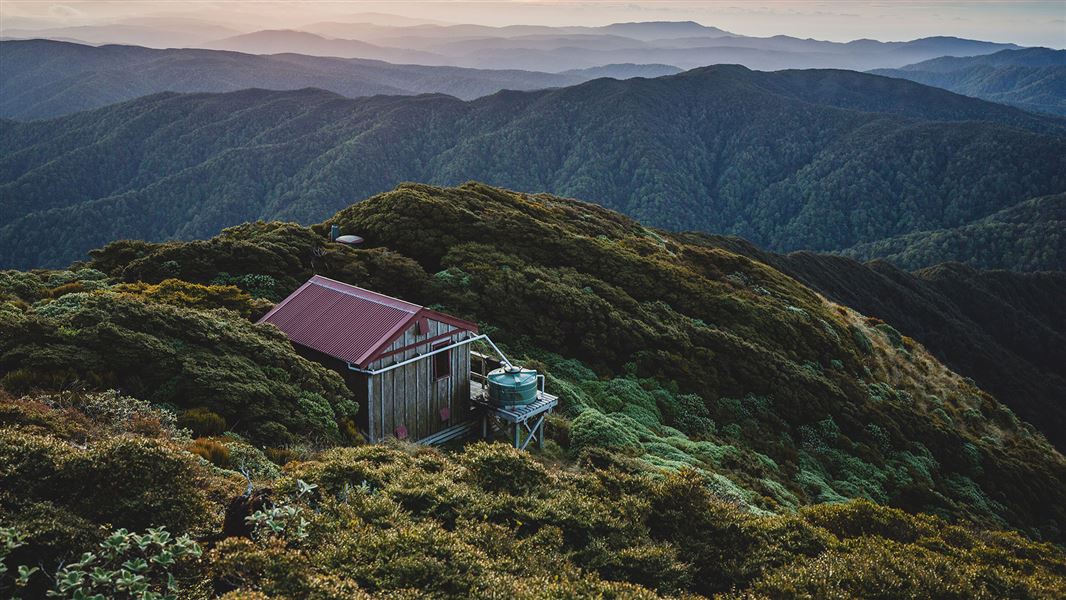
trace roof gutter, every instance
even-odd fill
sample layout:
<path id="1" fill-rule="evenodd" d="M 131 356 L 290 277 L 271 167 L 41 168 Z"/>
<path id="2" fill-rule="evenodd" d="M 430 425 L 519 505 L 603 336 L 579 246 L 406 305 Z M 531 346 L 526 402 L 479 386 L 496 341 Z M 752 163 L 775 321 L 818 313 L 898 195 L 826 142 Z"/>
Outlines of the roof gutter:
<path id="1" fill-rule="evenodd" d="M 377 375 L 406 365 L 423 359 L 433 355 L 481 340 L 486 341 L 500 357 L 502 362 L 507 366 L 512 366 L 512 364 L 487 335 L 481 334 L 454 343 L 388 366 L 380 369 L 372 370 L 364 369 L 356 366 L 350 363 L 346 363 L 349 369 L 367 375 Z"/>

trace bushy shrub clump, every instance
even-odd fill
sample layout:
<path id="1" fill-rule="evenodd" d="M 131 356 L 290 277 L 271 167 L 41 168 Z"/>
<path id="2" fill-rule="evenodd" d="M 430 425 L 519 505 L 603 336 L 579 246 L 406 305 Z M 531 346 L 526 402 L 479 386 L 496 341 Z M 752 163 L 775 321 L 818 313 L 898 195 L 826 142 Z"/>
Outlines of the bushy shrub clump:
<path id="1" fill-rule="evenodd" d="M 3 428 L 0 432 L 0 458 L 5 466 L 0 471 L 0 505 L 9 523 L 20 524 L 31 536 L 25 557 L 54 568 L 77 542 L 84 543 L 84 535 L 94 536 L 94 524 L 105 524 L 136 529 L 163 525 L 175 531 L 183 532 L 207 526 L 212 520 L 211 498 L 221 493 L 230 494 L 239 492 L 240 481 L 221 479 L 200 468 L 191 455 L 164 442 L 149 439 L 120 437 L 92 444 L 84 450 L 50 436 L 25 434 Z M 51 525 L 42 527 L 41 510 L 51 506 L 55 523 L 72 523 L 74 531 Z"/>
<path id="2" fill-rule="evenodd" d="M 62 562 L 70 566 L 82 552 L 92 551 L 101 540 L 101 527 L 124 527 L 134 531 L 163 525 L 177 534 L 192 533 L 200 535 L 217 527 L 221 501 L 241 492 L 241 478 L 206 467 L 183 447 L 188 443 L 187 433 L 176 428 L 172 414 L 135 399 L 107 392 L 83 394 L 53 394 L 15 399 L 0 392 L 0 526 L 14 528 L 26 543 L 13 550 L 7 566 L 18 564 L 39 567 L 53 576 Z M 5 596 L 3 579 L 0 575 L 0 596 Z"/>
<path id="3" fill-rule="evenodd" d="M 669 397 L 661 403 L 666 423 L 671 426 L 683 432 L 690 437 L 695 438 L 715 433 L 716 429 L 716 424 L 711 418 L 705 402 L 700 396 L 693 394 L 680 394 L 671 398 Z"/>
<path id="4" fill-rule="evenodd" d="M 45 299 L 58 297 L 66 293 L 105 289 L 109 283 L 107 275 L 99 270 L 88 268 L 73 270 L 20 272 L 12 270 L 0 271 L 0 302 L 16 300 L 26 303 L 32 303 Z"/>
<path id="5" fill-rule="evenodd" d="M 189 429 L 196 437 L 213 436 L 220 435 L 227 430 L 227 425 L 225 419 L 221 416 L 204 407 L 196 407 L 180 412 L 177 422 L 179 426 Z"/>
<path id="6" fill-rule="evenodd" d="M 150 301 L 197 309 L 209 309 L 222 308 L 232 310 L 247 318 L 258 308 L 248 293 L 233 285 L 204 285 L 189 283 L 179 279 L 166 279 L 157 284 L 151 284 L 140 282 L 118 284 L 112 288 L 116 292 L 133 295 Z"/>
<path id="7" fill-rule="evenodd" d="M 579 451 L 588 447 L 597 447 L 609 449 L 626 454 L 637 455 L 641 454 L 644 448 L 637 436 L 627 427 L 610 416 L 590 407 L 581 412 L 573 421 L 570 428 L 570 439 L 572 448 Z"/>
<path id="8" fill-rule="evenodd" d="M 175 538 L 164 528 L 155 528 L 138 535 L 121 528 L 106 535 L 95 551 L 83 553 L 78 560 L 63 564 L 54 574 L 41 572 L 39 567 L 19 565 L 15 585 L 19 589 L 36 593 L 48 587 L 47 596 L 75 600 L 113 599 L 118 600 L 176 600 L 182 591 L 178 578 L 185 579 L 193 564 L 202 554 L 202 548 L 187 535 Z M 11 551 L 25 545 L 25 540 L 12 528 L 0 528 L 0 543 Z M 0 551 L 0 565 L 7 557 L 5 552 Z M 42 581 L 48 576 L 52 581 Z"/>
<path id="9" fill-rule="evenodd" d="M 344 439 L 337 422 L 358 412 L 351 393 L 336 373 L 298 356 L 283 333 L 269 326 L 257 326 L 224 311 L 203 311 L 145 301 L 128 294 L 100 292 L 71 294 L 35 308 L 18 321 L 6 324 L 0 337 L 0 373 L 31 373 L 74 372 L 83 384 L 91 386 L 94 378 L 108 373 L 108 387 L 120 387 L 145 400 L 187 408 L 201 408 L 234 423 L 252 439 L 275 445 L 300 441 L 339 442 Z M 215 432 L 209 428 L 199 433 Z"/>
<path id="10" fill-rule="evenodd" d="M 190 445 L 188 449 L 191 453 L 199 456 L 219 467 L 226 468 L 230 466 L 230 453 L 228 448 L 221 442 L 207 438 L 198 438 Z"/>
<path id="11" fill-rule="evenodd" d="M 145 437 L 172 440 L 181 444 L 187 437 L 187 432 L 179 427 L 172 412 L 156 407 L 145 401 L 122 395 L 112 389 L 102 392 L 69 392 L 38 394 L 16 398 L 0 389 L 0 422 L 3 426 L 29 433 L 43 433 L 78 442 L 94 439 L 103 439 L 126 433 L 134 433 Z"/>

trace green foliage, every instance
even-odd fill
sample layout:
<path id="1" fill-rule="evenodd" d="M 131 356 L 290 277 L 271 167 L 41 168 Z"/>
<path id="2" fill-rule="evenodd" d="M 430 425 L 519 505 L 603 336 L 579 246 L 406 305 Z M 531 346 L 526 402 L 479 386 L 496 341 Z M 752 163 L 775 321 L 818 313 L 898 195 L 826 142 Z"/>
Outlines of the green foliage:
<path id="1" fill-rule="evenodd" d="M 253 297 L 262 298 L 275 302 L 280 301 L 283 295 L 279 293 L 279 283 L 273 276 L 260 274 L 246 274 L 234 277 L 223 271 L 211 281 L 211 285 L 224 286 L 235 286 L 247 292 Z"/>
<path id="2" fill-rule="evenodd" d="M 125 293 L 70 294 L 34 309 L 0 337 L 0 373 L 8 373 L 3 385 L 11 385 L 10 373 L 34 373 L 33 387 L 48 387 L 49 380 L 35 374 L 72 373 L 83 387 L 92 387 L 101 374 L 108 374 L 106 385 L 119 386 L 137 396 L 179 407 L 202 408 L 236 424 L 252 439 L 281 443 L 299 440 L 341 441 L 338 421 L 358 411 L 350 392 L 337 374 L 296 355 L 285 335 L 269 327 L 257 327 L 231 314 L 215 311 L 201 311 L 141 300 Z"/>
<path id="3" fill-rule="evenodd" d="M 19 301 L 30 303 L 45 299 L 58 297 L 68 293 L 105 289 L 108 283 L 106 274 L 96 269 L 82 268 L 76 270 L 23 272 L 17 271 L 0 271 L 0 301 Z"/>
<path id="4" fill-rule="evenodd" d="M 230 541 L 220 546 L 212 560 L 216 576 L 245 589 L 260 589 L 271 594 L 298 595 L 325 585 L 322 580 L 339 575 L 354 589 L 381 594 L 401 587 L 432 595 L 472 596 L 491 582 L 493 591 L 526 598 L 520 582 L 551 574 L 553 595 L 583 595 L 589 584 L 602 595 L 608 588 L 597 576 L 644 586 L 625 588 L 631 594 L 715 593 L 750 590 L 769 595 L 787 593 L 792 585 L 822 586 L 819 574 L 798 577 L 796 565 L 818 560 L 829 569 L 847 566 L 850 543 L 896 544 L 893 556 L 879 555 L 875 562 L 909 582 L 916 596 L 977 571 L 984 574 L 966 588 L 981 597 L 1006 588 L 1023 597 L 1051 598 L 1066 585 L 1066 563 L 1060 549 L 1023 541 L 1020 537 L 953 527 L 934 517 L 915 516 L 862 501 L 778 516 L 755 516 L 717 498 L 701 475 L 689 470 L 656 481 L 615 471 L 567 472 L 538 465 L 529 454 L 501 446 L 472 445 L 454 457 L 414 447 L 370 447 L 327 452 L 311 462 L 298 465 L 281 486 L 298 496 L 302 485 L 320 485 L 311 493 L 280 505 L 304 507 L 308 534 L 294 546 Z M 842 586 L 858 586 L 871 572 L 842 570 L 833 580 Z M 925 580 L 925 556 L 937 560 L 943 581 Z M 498 493 L 515 472 L 531 474 L 513 493 Z"/>
<path id="5" fill-rule="evenodd" d="M 296 504 L 302 498 L 319 486 L 296 479 L 296 492 L 291 503 L 273 504 L 246 517 L 246 521 L 253 528 L 253 536 L 259 539 L 271 538 L 290 543 L 297 543 L 307 538 L 309 534 L 307 528 L 310 524 L 303 516 L 303 508 Z"/>
<path id="6" fill-rule="evenodd" d="M 1016 271 L 1066 271 L 1066 236 L 1062 233 L 1066 225 L 1066 195 L 1058 194 L 1029 200 L 1004 209 L 983 219 L 953 228 L 911 233 L 854 246 L 845 250 L 844 254 L 863 260 L 883 258 L 905 269 L 914 270 L 929 267 L 945 262 L 959 262 L 978 269 L 1006 269 Z"/>
<path id="7" fill-rule="evenodd" d="M 214 436 L 220 435 L 227 430 L 227 425 L 224 418 L 204 407 L 195 407 L 181 412 L 177 420 L 177 424 L 181 427 L 191 430 L 192 434 L 197 437 Z"/>
<path id="8" fill-rule="evenodd" d="M 519 598 L 561 597 L 649 597 L 724 593 L 778 596 L 802 589 L 815 596 L 876 593 L 874 572 L 891 573 L 889 590 L 919 596 L 948 592 L 986 598 L 1008 590 L 1011 597 L 1056 598 L 1066 589 L 1066 559 L 1060 549 L 1012 534 L 953 526 L 936 517 L 912 515 L 864 501 L 775 514 L 756 514 L 720 497 L 720 481 L 689 470 L 657 478 L 614 470 L 556 468 L 503 444 L 475 443 L 452 454 L 406 444 L 335 448 L 287 466 L 285 476 L 259 484 L 270 488 L 243 518 L 252 526 L 252 538 L 234 537 L 218 540 L 202 558 L 188 538 L 172 538 L 153 524 L 144 535 L 112 530 L 101 537 L 67 536 L 61 550 L 55 550 L 56 522 L 76 525 L 78 532 L 99 531 L 81 516 L 88 504 L 121 501 L 110 521 L 129 514 L 165 516 L 153 495 L 141 495 L 122 481 L 141 478 L 180 505 L 180 488 L 164 488 L 155 471 L 173 485 L 201 490 L 203 507 L 185 509 L 209 521 L 244 488 L 240 481 L 218 494 L 209 467 L 185 454 L 189 472 L 177 473 L 141 452 L 136 462 L 106 464 L 111 479 L 105 483 L 78 471 L 71 479 L 87 483 L 69 495 L 60 492 L 71 482 L 50 486 L 65 465 L 93 452 L 112 453 L 112 442 L 92 440 L 88 450 L 72 446 L 51 434 L 28 436 L 15 430 L 26 425 L 26 419 L 0 427 L 1 490 L 19 489 L 18 500 L 0 493 L 4 506 L 0 553 L 9 572 L 0 574 L 0 589 L 12 589 L 23 576 L 28 594 L 54 585 L 43 574 L 16 567 L 41 564 L 50 574 L 57 569 L 56 590 L 72 598 L 76 588 L 114 598 L 144 589 L 153 593 L 203 595 L 211 588 L 229 598 L 293 597 L 366 598 L 375 595 L 474 597 L 493 594 Z M 128 433 L 121 443 L 143 448 L 147 439 Z M 182 524 L 167 524 L 168 530 L 187 532 Z M 49 488 L 50 501 L 39 500 L 43 487 Z M 758 401 L 738 403 L 750 412 Z M 867 552 L 882 546 L 893 552 Z M 54 502 L 50 513 L 38 508 Z"/>
<path id="9" fill-rule="evenodd" d="M 266 455 L 265 451 L 243 440 L 238 435 L 231 432 L 218 440 L 224 446 L 228 454 L 229 468 L 242 473 L 254 480 L 266 480 L 280 477 L 280 471 L 275 463 Z"/>
<path id="10" fill-rule="evenodd" d="M 141 282 L 120 284 L 111 288 L 116 292 L 128 294 L 150 301 L 197 309 L 225 308 L 236 312 L 245 317 L 250 316 L 254 310 L 251 296 L 236 286 L 228 285 L 211 285 L 207 286 L 189 283 L 178 279 L 166 279 L 156 285 Z"/>
<path id="11" fill-rule="evenodd" d="M 729 243 L 725 247 L 747 253 L 814 287 L 826 296 L 838 299 L 861 313 L 878 316 L 904 335 L 912 337 L 959 374 L 972 378 L 975 386 L 987 391 L 1035 426 L 1061 450 L 1066 442 L 1066 410 L 1060 401 L 1066 380 L 1060 365 L 1066 363 L 1066 318 L 1061 298 L 1066 296 L 1066 275 L 1056 272 L 1022 273 L 1003 271 L 978 271 L 960 264 L 947 263 L 909 274 L 883 261 L 864 263 L 808 253 L 769 257 L 743 244 Z M 1066 218 L 1049 208 L 1061 203 L 1061 197 L 1048 197 L 1032 202 L 1033 215 L 1020 206 L 1018 220 L 1037 219 L 1043 214 L 1052 222 Z M 726 240 L 697 236 L 701 242 L 717 248 Z"/>
<path id="12" fill-rule="evenodd" d="M 125 529 L 119 529 L 106 536 L 96 552 L 85 552 L 77 561 L 65 564 L 55 573 L 53 589 L 48 591 L 47 596 L 75 600 L 135 599 L 140 600 L 176 600 L 181 590 L 175 575 L 202 555 L 201 547 L 187 535 L 175 538 L 163 528 L 148 529 L 144 534 L 131 533 Z M 40 570 L 36 567 L 20 566 L 16 584 L 21 587 L 28 585 L 30 579 Z M 8 537 L 8 548 L 17 547 L 19 541 L 12 542 L 12 530 L 0 530 L 0 537 Z"/>
<path id="13" fill-rule="evenodd" d="M 592 450 L 601 444 L 625 446 L 626 467 L 649 470 L 691 468 L 702 471 L 721 494 L 755 511 L 858 497 L 995 525 L 1007 522 L 1035 535 L 1058 539 L 1064 515 L 1054 499 L 1066 492 L 1062 459 L 997 403 L 951 373 L 900 333 L 898 348 L 866 322 L 767 264 L 765 254 L 754 260 L 695 236 L 650 235 L 644 226 L 593 205 L 546 196 L 526 196 L 473 183 L 450 189 L 408 184 L 339 212 L 330 222 L 308 229 L 289 224 L 255 223 L 229 229 L 209 241 L 152 245 L 116 244 L 96 254 L 96 267 L 117 278 L 158 281 L 175 275 L 204 284 L 219 276 L 270 275 L 283 290 L 291 290 L 313 271 L 427 304 L 489 325 L 495 338 L 541 362 L 568 416 L 595 408 L 566 438 L 569 454 L 597 464 L 605 456 Z M 319 391 L 292 392 L 298 411 L 285 417 L 289 431 L 333 429 Z M 273 448 L 267 454 L 278 462 L 305 457 L 306 442 L 262 427 L 248 439 Z M 255 426 L 247 411 L 263 406 L 218 403 L 217 407 L 198 398 L 178 406 L 203 406 L 244 427 Z M 330 224 L 365 236 L 368 248 L 358 250 L 324 241 Z M 804 439 L 805 427 L 832 418 L 839 434 Z M 973 444 L 985 457 L 980 474 L 974 473 L 964 445 Z M 175 378 L 142 395 L 154 400 L 183 380 Z M 265 371 L 272 382 L 291 380 L 291 371 Z M 833 271 L 848 273 L 853 263 L 835 259 Z M 33 321 L 39 308 L 12 317 L 17 322 Z M 191 354 L 190 370 L 214 357 Z M 461 278 L 457 282 L 428 275 L 444 271 Z M 939 407 L 955 426 L 932 413 Z M 984 416 L 964 419 L 974 409 Z M 228 353 L 244 355 L 248 346 Z"/>
<path id="14" fill-rule="evenodd" d="M 324 218 L 347 203 L 379 193 L 404 180 L 452 185 L 469 179 L 593 200 L 660 228 L 724 232 L 742 236 L 773 250 L 840 249 L 901 234 L 965 225 L 1026 199 L 1062 191 L 1066 185 L 1066 146 L 1059 121 L 897 80 L 843 71 L 756 72 L 734 65 L 715 65 L 664 78 L 591 81 L 578 87 L 489 96 L 467 103 L 446 96 L 345 98 L 317 88 L 290 91 L 246 90 L 225 94 L 159 94 L 84 114 L 28 123 L 4 122 L 0 186 L 7 217 L 0 229 L 0 253 L 11 267 L 57 266 L 84 258 L 86 251 L 125 237 L 148 239 L 205 238 L 228 226 L 263 217 L 308 223 Z M 154 275 L 207 283 L 183 274 L 195 257 L 175 257 L 172 265 Z M 267 274 L 271 271 L 224 268 L 211 274 Z M 657 246 L 655 237 L 642 234 L 641 246 Z M 127 256 L 146 248 L 124 243 Z M 234 262 L 244 259 L 235 247 Z"/>
<path id="15" fill-rule="evenodd" d="M 627 454 L 639 455 L 643 452 L 644 448 L 637 436 L 624 424 L 594 408 L 588 408 L 583 411 L 573 420 L 570 430 L 570 439 L 572 447 L 577 451 L 589 447 L 598 447 L 612 450 Z"/>
<path id="16" fill-rule="evenodd" d="M 466 449 L 462 456 L 461 463 L 466 469 L 469 477 L 477 486 L 492 492 L 506 492 L 519 495 L 529 493 L 540 487 L 549 478 L 546 470 L 515 449 L 499 444 L 476 444 Z"/>
<path id="17" fill-rule="evenodd" d="M 40 562 L 54 567 L 62 556 L 71 550 L 69 542 L 81 540 L 93 522 L 137 529 L 160 525 L 179 531 L 202 526 L 209 520 L 208 495 L 223 487 L 205 477 L 190 455 L 163 442 L 140 438 L 119 438 L 94 444 L 88 449 L 80 450 L 49 436 L 24 434 L 5 429 L 0 431 L 0 450 L 5 466 L 0 473 L 0 485 L 7 493 L 0 497 L 0 504 L 9 517 L 35 531 L 37 557 Z M 40 522 L 40 509 L 50 503 L 59 506 L 52 515 L 77 526 L 73 531 L 31 524 Z"/>
<path id="18" fill-rule="evenodd" d="M 1066 62 L 1063 51 L 1038 47 L 1003 51 L 981 56 L 945 56 L 913 64 L 897 69 L 878 69 L 872 72 L 885 76 L 905 79 L 950 90 L 956 93 L 1015 106 L 1026 110 L 1066 116 L 1066 97 L 1062 92 L 1062 83 L 1066 77 Z"/>
<path id="19" fill-rule="evenodd" d="M 849 328 L 853 339 L 857 347 L 866 354 L 870 354 L 873 349 L 872 344 L 869 338 L 862 330 L 852 324 Z"/>
<path id="20" fill-rule="evenodd" d="M 75 442 L 91 439 L 103 439 L 131 432 L 143 436 L 180 442 L 186 439 L 187 433 L 178 427 L 173 413 L 141 400 L 121 395 L 113 390 L 102 392 L 41 394 L 16 399 L 0 391 L 0 423 L 27 433 L 48 434 Z"/>
<path id="21" fill-rule="evenodd" d="M 28 542 L 14 550 L 53 570 L 70 553 L 92 549 L 99 524 L 141 530 L 164 525 L 180 534 L 217 528 L 224 503 L 243 489 L 242 478 L 215 465 L 244 470 L 265 489 L 248 511 L 255 535 L 218 542 L 199 577 L 219 591 L 254 591 L 281 597 L 357 597 L 361 594 L 627 596 L 694 593 L 871 594 L 876 569 L 898 574 L 895 592 L 1059 597 L 1064 575 L 1060 550 L 1015 536 L 950 525 L 949 521 L 1015 527 L 1034 537 L 1062 540 L 1064 463 L 1048 444 L 997 402 L 939 364 L 897 330 L 832 304 L 772 267 L 727 250 L 690 244 L 591 205 L 471 185 L 449 191 L 412 184 L 344 210 L 334 221 L 370 240 L 364 251 L 327 244 L 318 228 L 259 223 L 233 228 L 215 239 L 186 244 L 113 244 L 94 257 L 101 279 L 53 273 L 36 279 L 11 276 L 0 336 L 0 375 L 27 390 L 51 379 L 70 389 L 110 381 L 133 394 L 182 411 L 181 421 L 157 406 L 112 393 L 70 391 L 21 399 L 0 397 L 0 508 Z M 453 456 L 400 444 L 316 449 L 341 443 L 355 403 L 337 375 L 298 357 L 280 332 L 250 324 L 230 310 L 201 310 L 107 290 L 106 277 L 159 282 L 176 275 L 202 285 L 219 277 L 270 276 L 283 294 L 317 270 L 361 285 L 388 281 L 388 290 L 489 324 L 496 338 L 546 372 L 572 419 L 558 437 L 554 460 L 581 459 L 559 470 L 506 446 L 473 444 Z M 74 280 L 103 282 L 101 290 L 51 294 Z M 893 543 L 894 552 L 865 557 L 848 549 Z M 178 424 L 219 436 L 194 444 Z M 862 498 L 948 518 L 918 516 L 852 498 Z M 239 433 L 218 435 L 228 422 Z M 445 270 L 459 279 L 428 276 Z"/>

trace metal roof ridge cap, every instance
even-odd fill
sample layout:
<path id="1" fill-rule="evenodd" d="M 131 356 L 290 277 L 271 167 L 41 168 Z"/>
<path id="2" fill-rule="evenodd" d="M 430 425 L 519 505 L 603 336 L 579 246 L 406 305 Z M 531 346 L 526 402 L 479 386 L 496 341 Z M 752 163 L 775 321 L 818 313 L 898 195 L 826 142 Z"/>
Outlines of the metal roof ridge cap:
<path id="1" fill-rule="evenodd" d="M 315 275 L 307 282 L 309 283 L 317 278 L 329 282 L 352 288 L 404 304 L 413 308 L 415 314 L 422 310 L 425 310 L 425 307 L 408 301 L 371 290 L 319 275 Z M 327 286 L 322 286 L 332 290 L 375 303 L 384 306 L 407 312 L 407 310 L 394 306 L 371 297 L 353 293 Z"/>

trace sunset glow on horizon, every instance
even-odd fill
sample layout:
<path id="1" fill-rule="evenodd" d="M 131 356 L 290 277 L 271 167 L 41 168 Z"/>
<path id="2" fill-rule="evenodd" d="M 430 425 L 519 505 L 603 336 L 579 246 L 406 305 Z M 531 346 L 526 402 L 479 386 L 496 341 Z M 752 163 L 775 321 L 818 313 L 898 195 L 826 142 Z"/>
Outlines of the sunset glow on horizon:
<path id="1" fill-rule="evenodd" d="M 932 36 L 953 36 L 1031 46 L 1066 47 L 1066 0 L 965 2 L 951 1 L 812 1 L 784 0 L 757 2 L 727 1 L 640 0 L 620 2 L 613 0 L 510 0 L 301 1 L 221 0 L 185 1 L 168 0 L 115 2 L 95 1 L 5 0 L 0 6 L 0 27 L 6 30 L 26 30 L 134 23 L 146 20 L 181 20 L 187 25 L 193 20 L 244 31 L 260 29 L 295 28 L 321 21 L 414 25 L 418 23 L 504 25 L 592 26 L 631 21 L 694 21 L 738 34 L 762 37 L 780 35 L 836 41 L 870 38 L 885 41 L 900 41 Z"/>

